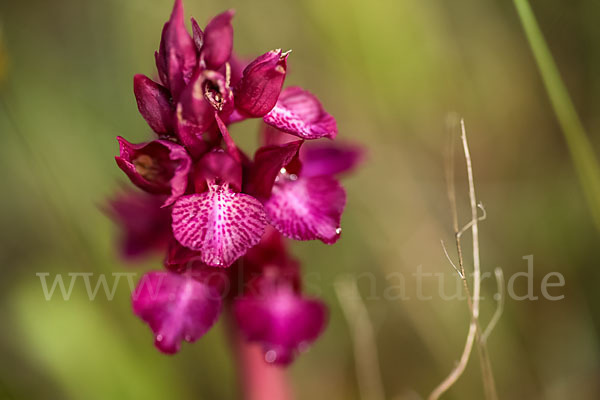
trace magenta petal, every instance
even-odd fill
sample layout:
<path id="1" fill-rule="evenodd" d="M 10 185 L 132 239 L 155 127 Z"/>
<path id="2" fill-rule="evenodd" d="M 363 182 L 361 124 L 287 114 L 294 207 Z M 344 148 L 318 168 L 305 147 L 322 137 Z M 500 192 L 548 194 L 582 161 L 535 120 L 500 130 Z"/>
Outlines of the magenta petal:
<path id="1" fill-rule="evenodd" d="M 283 131 L 305 139 L 315 139 L 323 137 L 327 137 L 333 139 L 337 134 L 337 125 L 334 117 L 325 111 L 317 98 L 309 92 L 298 87 L 289 87 L 282 91 L 277 103 L 271 111 L 263 118 L 266 123 L 275 127 Z"/>
<path id="2" fill-rule="evenodd" d="M 308 345 L 316 340 L 324 329 L 327 321 L 327 308 L 323 303 L 317 300 L 307 299 L 301 297 L 290 290 L 280 289 L 272 293 L 256 297 L 246 296 L 234 301 L 234 313 L 240 329 L 247 340 L 261 343 L 265 351 L 265 361 L 272 363 L 286 365 L 290 363 L 298 352 L 304 350 Z"/>
<path id="3" fill-rule="evenodd" d="M 270 111 L 275 106 L 285 79 L 287 66 L 287 58 L 289 53 L 283 53 L 278 49 L 266 53 L 256 59 L 245 68 L 242 78 L 236 87 L 235 94 L 235 104 L 237 109 L 241 112 L 251 117 L 262 117 Z"/>
<path id="4" fill-rule="evenodd" d="M 119 247 L 122 256 L 126 259 L 131 260 L 143 257 L 154 251 L 164 250 L 171 234 L 171 224 L 170 211 L 161 207 L 164 201 L 164 197 L 151 195 L 137 190 L 129 189 L 109 200 L 104 210 L 120 227 Z"/>
<path id="5" fill-rule="evenodd" d="M 200 259 L 200 253 L 187 248 L 181 245 L 178 241 L 173 238 L 172 237 L 168 244 L 167 252 L 164 261 L 164 265 L 168 270 L 181 273 L 182 272 L 191 270 L 195 268 L 205 266 Z"/>
<path id="6" fill-rule="evenodd" d="M 220 131 L 223 139 L 226 145 L 228 152 L 237 162 L 241 162 L 242 160 L 241 156 L 235 143 L 228 130 L 226 125 L 217 113 L 215 113 L 215 120 Z"/>
<path id="7" fill-rule="evenodd" d="M 341 232 L 340 223 L 343 210 L 345 206 L 346 196 L 344 189 L 333 177 L 327 176 L 305 178 L 301 177 L 296 180 L 282 179 L 274 185 L 271 196 L 265 204 L 265 209 L 270 223 L 283 234 L 293 239 L 300 240 L 308 240 L 319 239 L 325 243 L 332 244 L 338 240 Z"/>
<path id="8" fill-rule="evenodd" d="M 195 172 L 194 179 L 196 192 L 200 193 L 206 190 L 208 184 L 216 184 L 221 185 L 226 184 L 235 191 L 240 192 L 242 183 L 242 165 L 221 149 L 217 149 L 207 154 L 195 165 Z"/>
<path id="9" fill-rule="evenodd" d="M 265 232 L 257 245 L 248 250 L 243 259 L 243 267 L 245 273 L 254 272 L 261 275 L 258 277 L 267 277 L 271 278 L 270 274 L 264 274 L 265 269 L 272 267 L 280 268 L 284 268 L 287 264 L 291 264 L 292 257 L 288 254 L 285 240 L 282 234 L 270 225 L 267 225 Z M 249 273 L 245 277 L 250 278 Z"/>
<path id="10" fill-rule="evenodd" d="M 231 86 L 234 87 L 241 79 L 243 75 L 244 70 L 249 63 L 248 61 L 239 57 L 232 52 L 228 62 L 230 66 L 231 76 Z M 220 69 L 222 70 L 225 68 L 223 67 Z M 223 71 L 220 72 L 224 73 Z"/>
<path id="11" fill-rule="evenodd" d="M 205 61 L 207 68 L 216 70 L 220 67 L 230 58 L 233 45 L 233 28 L 231 24 L 231 20 L 234 14 L 234 10 L 228 10 L 214 17 L 207 25 L 204 32 L 204 40 L 201 54 Z"/>
<path id="12" fill-rule="evenodd" d="M 186 147 L 196 156 L 205 145 L 201 135 L 208 131 L 215 123 L 215 112 L 226 118 L 233 110 L 233 93 L 227 85 L 226 80 L 220 73 L 208 70 L 203 71 L 197 70 L 189 84 L 181 94 L 176 113 L 176 121 L 177 135 Z"/>
<path id="13" fill-rule="evenodd" d="M 237 110 L 234 110 L 229 116 L 226 122 L 227 122 L 228 125 L 231 124 L 243 121 L 248 118 Z"/>
<path id="14" fill-rule="evenodd" d="M 191 18 L 192 29 L 193 37 L 194 44 L 199 52 L 202 48 L 204 40 L 204 34 L 201 29 L 197 22 L 194 18 Z"/>
<path id="15" fill-rule="evenodd" d="M 226 186 L 213 185 L 209 185 L 209 189 L 206 193 L 184 196 L 178 199 L 172 210 L 172 227 L 175 238 L 184 246 L 201 253 L 201 260 L 209 266 L 228 267 L 250 248 L 258 243 L 265 229 L 266 223 L 266 217 L 262 204 L 252 196 L 234 192 Z"/>
<path id="16" fill-rule="evenodd" d="M 335 175 L 353 170 L 364 159 L 365 153 L 364 147 L 353 144 L 334 142 L 323 140 L 324 141 L 307 142 L 302 148 L 300 155 L 300 159 L 302 162 L 302 176 L 305 177 L 325 175 Z"/>
<path id="17" fill-rule="evenodd" d="M 143 117 L 154 131 L 159 134 L 173 133 L 173 125 L 172 121 L 174 112 L 170 102 L 170 94 L 168 90 L 162 86 L 154 82 L 146 76 L 138 74 L 134 76 L 134 92 L 137 102 L 138 108 Z"/>
<path id="18" fill-rule="evenodd" d="M 157 67 L 161 76 L 161 80 L 168 86 L 174 99 L 178 99 L 179 95 L 188 82 L 197 63 L 197 55 L 195 46 L 193 41 L 186 29 L 184 22 L 184 16 L 182 2 L 181 0 L 175 0 L 173 10 L 169 21 L 164 28 L 159 51 L 157 57 Z M 164 82 L 163 77 L 168 81 Z"/>
<path id="19" fill-rule="evenodd" d="M 200 253 L 189 249 L 183 246 L 173 238 L 171 238 L 164 263 L 165 267 L 170 271 L 182 274 L 183 273 L 209 286 L 219 294 L 225 297 L 231 288 L 231 281 L 228 269 L 208 267 L 201 260 Z"/>
<path id="20" fill-rule="evenodd" d="M 298 140 L 297 136 L 291 135 L 263 122 L 260 128 L 260 133 L 259 140 L 262 145 L 279 145 L 287 143 Z"/>
<path id="21" fill-rule="evenodd" d="M 161 83 L 168 88 L 169 84 L 167 61 L 166 56 L 167 52 L 165 48 L 166 44 L 166 36 L 169 29 L 169 22 L 166 22 L 163 26 L 161 34 L 161 39 L 158 51 L 155 51 L 155 61 L 157 70 Z"/>
<path id="22" fill-rule="evenodd" d="M 189 148 L 192 153 L 198 153 L 201 151 L 194 151 L 204 147 L 202 136 L 214 123 L 214 114 L 215 110 L 209 102 L 205 100 L 203 89 L 203 84 L 205 80 L 203 74 L 198 70 L 194 75 L 189 84 L 181 94 L 176 113 L 176 119 L 177 135 L 184 145 Z"/>
<path id="23" fill-rule="evenodd" d="M 134 313 L 148 324 L 154 333 L 156 347 L 161 351 L 168 354 L 176 353 L 179 349 L 181 341 L 194 342 L 206 333 L 216 321 L 221 311 L 221 298 L 217 290 L 188 276 L 167 272 L 152 271 L 144 275 L 132 295 Z"/>
<path id="24" fill-rule="evenodd" d="M 170 205 L 180 196 L 185 193 L 188 181 L 188 174 L 191 168 L 191 160 L 185 148 L 168 140 L 156 140 L 151 142 L 139 144 L 132 144 L 121 137 L 117 137 L 120 147 L 120 154 L 116 159 L 117 164 L 128 176 L 135 185 L 151 193 L 171 195 L 164 202 L 163 207 Z"/>
<path id="25" fill-rule="evenodd" d="M 249 192 L 259 198 L 264 199 L 268 198 L 276 178 L 280 172 L 282 168 L 291 162 L 293 158 L 298 152 L 303 142 L 302 139 L 281 145 L 264 146 L 259 148 L 255 154 L 254 161 L 250 174 L 248 184 L 248 188 Z"/>

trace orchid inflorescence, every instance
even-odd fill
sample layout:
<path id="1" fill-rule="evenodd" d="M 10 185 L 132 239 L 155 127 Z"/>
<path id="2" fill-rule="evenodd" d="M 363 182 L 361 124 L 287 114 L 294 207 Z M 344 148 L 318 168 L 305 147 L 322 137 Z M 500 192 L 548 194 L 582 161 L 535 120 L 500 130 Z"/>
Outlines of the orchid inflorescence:
<path id="1" fill-rule="evenodd" d="M 178 352 L 181 341 L 194 342 L 209 330 L 218 318 L 224 305 L 231 307 L 237 326 L 245 339 L 262 344 L 267 362 L 285 364 L 320 335 L 326 324 L 327 310 L 323 302 L 302 296 L 299 264 L 288 252 L 286 238 L 336 243 L 341 233 L 340 222 L 347 196 L 335 176 L 352 169 L 361 158 L 362 150 L 354 145 L 334 145 L 332 141 L 337 135 L 337 123 L 314 95 L 298 87 L 282 89 L 286 74 L 289 52 L 269 51 L 247 64 L 233 54 L 232 10 L 227 11 L 211 19 L 203 31 L 192 18 L 192 36 L 186 30 L 181 0 L 176 0 L 170 19 L 164 26 L 159 49 L 154 55 L 160 84 L 143 75 L 134 76 L 134 91 L 140 113 L 158 137 L 146 143 L 133 144 L 118 136 L 120 154 L 116 158 L 117 164 L 141 191 L 128 191 L 111 200 L 110 211 L 123 227 L 122 253 L 130 259 L 158 249 L 166 253 L 165 270 L 145 273 L 132 296 L 134 312 L 153 330 L 156 348 L 165 353 Z M 251 118 L 262 118 L 261 146 L 250 160 L 236 145 L 227 130 L 230 125 Z"/>

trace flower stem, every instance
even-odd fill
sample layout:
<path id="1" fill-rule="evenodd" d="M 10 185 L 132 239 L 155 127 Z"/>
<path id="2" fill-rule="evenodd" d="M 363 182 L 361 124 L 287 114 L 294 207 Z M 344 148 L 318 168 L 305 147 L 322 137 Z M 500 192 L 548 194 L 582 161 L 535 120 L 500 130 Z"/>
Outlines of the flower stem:
<path id="1" fill-rule="evenodd" d="M 229 316 L 228 321 L 228 330 L 236 360 L 241 397 L 244 400 L 293 400 L 293 396 L 285 367 L 281 367 L 276 365 L 271 365 L 266 362 L 260 345 L 248 342 L 244 339 L 239 331 L 235 322 L 232 317 L 230 312 L 228 312 Z"/>

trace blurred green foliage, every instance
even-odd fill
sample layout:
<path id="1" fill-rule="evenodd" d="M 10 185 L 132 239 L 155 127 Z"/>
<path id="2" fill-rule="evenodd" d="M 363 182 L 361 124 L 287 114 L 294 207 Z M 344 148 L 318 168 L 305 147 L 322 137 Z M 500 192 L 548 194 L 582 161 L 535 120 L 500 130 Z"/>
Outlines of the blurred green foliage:
<path id="1" fill-rule="evenodd" d="M 303 242 L 294 247 L 307 277 L 307 291 L 324 297 L 332 309 L 329 330 L 290 370 L 299 399 L 358 399 L 350 338 L 331 285 L 342 274 L 374 273 L 375 292 L 379 297 L 390 284 L 388 273 L 401 272 L 407 280 L 405 302 L 373 298 L 369 278 L 359 281 L 375 326 L 385 388 L 389 399 L 408 399 L 427 394 L 449 371 L 461 352 L 469 318 L 465 301 L 417 301 L 411 276 L 420 264 L 424 271 L 444 274 L 448 294 L 455 286 L 455 277 L 438 243 L 451 240 L 451 219 L 445 190 L 443 154 L 448 143 L 447 114 L 458 111 L 467 121 L 479 199 L 485 204 L 489 217 L 481 225 L 482 266 L 487 272 L 500 265 L 508 276 L 526 268 L 525 255 L 534 254 L 536 291 L 545 273 L 558 270 L 565 276 L 564 301 L 508 301 L 504 315 L 488 343 L 501 399 L 594 399 L 600 397 L 600 299 L 596 285 L 600 282 L 598 237 L 558 124 L 512 2 L 419 0 L 186 1 L 186 13 L 202 22 L 225 8 L 235 7 L 236 52 L 249 57 L 273 48 L 293 48 L 287 84 L 298 84 L 316 93 L 338 120 L 341 139 L 363 142 L 369 149 L 369 160 L 357 174 L 345 180 L 349 200 L 343 223 L 343 239 L 333 247 Z M 71 301 L 45 300 L 37 273 L 144 271 L 160 267 L 159 257 L 134 267 L 122 264 L 114 248 L 116 229 L 97 207 L 125 181 L 114 162 L 117 134 L 139 142 L 150 134 L 136 108 L 131 79 L 135 73 L 154 74 L 153 54 L 171 7 L 171 0 L 35 1 L 0 3 L 0 117 L 2 182 L 0 248 L 2 275 L 0 282 L 0 397 L 19 399 L 232 398 L 237 391 L 230 351 L 221 325 L 173 358 L 161 355 L 153 348 L 151 332 L 131 313 L 127 286 L 120 285 L 114 300 L 89 301 L 82 285 L 76 285 Z M 534 0 L 531 4 L 597 155 L 599 149 L 600 113 L 600 5 L 592 0 Z M 476 356 L 447 398 L 482 398 Z M 233 127 L 234 139 L 249 151 L 256 146 L 256 122 Z M 485 280 L 482 319 L 493 314 L 494 281 Z M 464 170 L 457 166 L 461 218 L 467 218 Z M 424 291 L 437 294 L 437 280 L 424 279 Z M 521 294 L 527 289 L 523 280 L 516 289 Z"/>

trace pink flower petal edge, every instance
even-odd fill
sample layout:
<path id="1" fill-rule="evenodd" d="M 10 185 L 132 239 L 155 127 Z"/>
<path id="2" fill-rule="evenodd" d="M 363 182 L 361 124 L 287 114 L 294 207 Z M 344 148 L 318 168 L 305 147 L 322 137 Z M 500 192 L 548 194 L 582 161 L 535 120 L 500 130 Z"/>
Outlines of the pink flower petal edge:
<path id="1" fill-rule="evenodd" d="M 282 91 L 277 102 L 271 111 L 264 116 L 263 120 L 268 124 L 282 131 L 295 135 L 304 139 L 315 139 L 323 137 L 334 139 L 338 133 L 336 119 L 324 110 L 318 99 L 311 93 L 299 87 L 289 87 Z"/>
<path id="2" fill-rule="evenodd" d="M 311 240 L 318 239 L 327 244 L 333 244 L 339 239 L 341 232 L 340 223 L 342 214 L 346 201 L 346 195 L 343 188 L 336 179 L 330 176 L 319 176 L 317 177 L 301 177 L 296 180 L 282 179 L 274 185 L 271 197 L 265 204 L 265 209 L 270 223 L 278 230 L 287 237 L 298 240 Z"/>
<path id="3" fill-rule="evenodd" d="M 307 142 L 302 148 L 300 152 L 300 159 L 302 163 L 302 176 L 306 177 L 326 175 L 336 175 L 352 171 L 364 160 L 366 151 L 363 147 L 355 144 L 334 142 L 325 139 L 321 140 Z"/>

